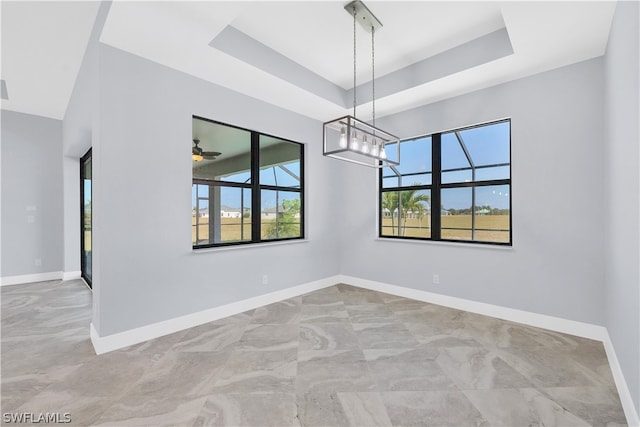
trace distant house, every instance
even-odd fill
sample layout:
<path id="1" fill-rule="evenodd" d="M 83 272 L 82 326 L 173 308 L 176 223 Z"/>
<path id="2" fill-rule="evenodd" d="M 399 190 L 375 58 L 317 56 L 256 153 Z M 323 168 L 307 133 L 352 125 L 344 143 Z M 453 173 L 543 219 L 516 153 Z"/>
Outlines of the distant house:
<path id="1" fill-rule="evenodd" d="M 451 215 L 451 212 L 448 210 L 445 209 L 441 210 L 441 215 L 443 216 L 447 216 Z"/>
<path id="2" fill-rule="evenodd" d="M 199 217 L 202 218 L 208 218 L 209 216 L 209 211 L 208 207 L 203 209 L 198 210 L 194 209 L 192 211 L 192 216 L 196 217 L 197 213 Z"/>
<path id="3" fill-rule="evenodd" d="M 281 217 L 282 217 L 283 213 L 284 213 L 284 209 L 282 205 L 281 205 L 276 208 L 267 208 L 262 210 L 261 213 L 261 218 L 264 219 L 276 219 L 276 216 Z M 299 218 L 301 214 L 297 213 L 294 218 Z"/>
<path id="4" fill-rule="evenodd" d="M 429 214 L 430 212 L 429 210 L 417 211 L 408 210 L 405 215 L 406 218 L 415 219 L 422 217 Z M 398 216 L 398 208 L 394 209 L 393 214 L 393 216 L 388 208 L 383 208 L 382 213 L 383 213 L 383 217 L 390 217 L 397 218 Z"/>
<path id="5" fill-rule="evenodd" d="M 223 218 L 239 218 L 243 215 L 240 208 L 235 208 L 224 205 L 222 205 L 220 211 L 220 217 Z"/>
<path id="6" fill-rule="evenodd" d="M 281 205 L 276 208 L 267 208 L 262 210 L 261 213 L 261 218 L 264 219 L 276 219 L 276 216 L 282 216 L 284 210 L 282 206 L 282 205 Z"/>
<path id="7" fill-rule="evenodd" d="M 223 205 L 220 210 L 220 218 L 240 218 L 242 215 L 240 208 L 234 208 L 227 206 Z M 192 217 L 198 215 L 199 218 L 209 218 L 210 214 L 209 212 L 209 208 L 204 208 L 199 210 L 193 209 L 192 212 Z M 249 212 L 248 208 L 246 211 Z"/>

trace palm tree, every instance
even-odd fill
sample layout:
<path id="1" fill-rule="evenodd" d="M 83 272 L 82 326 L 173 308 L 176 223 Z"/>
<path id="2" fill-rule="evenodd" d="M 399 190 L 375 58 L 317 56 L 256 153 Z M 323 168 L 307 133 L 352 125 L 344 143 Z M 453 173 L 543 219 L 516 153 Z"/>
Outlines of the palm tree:
<path id="1" fill-rule="evenodd" d="M 420 220 L 428 209 L 427 207 L 430 200 L 430 196 L 416 192 L 419 190 L 413 189 L 411 190 L 404 190 L 400 192 L 384 192 L 382 198 L 382 206 L 383 212 L 386 208 L 390 213 L 392 222 L 392 229 L 395 230 L 395 218 L 394 213 L 398 212 L 399 217 L 398 226 L 398 235 L 405 235 L 406 231 L 406 223 L 409 212 L 415 213 Z M 402 218 L 404 218 L 404 222 L 401 224 Z"/>
<path id="2" fill-rule="evenodd" d="M 415 213 L 418 219 L 422 219 L 427 208 L 427 206 L 430 200 L 429 195 L 416 192 L 419 191 L 414 189 L 412 190 L 405 190 L 400 193 L 400 210 L 404 219 L 402 230 L 402 235 L 404 236 L 406 232 L 406 223 L 410 212 Z"/>
<path id="3" fill-rule="evenodd" d="M 395 218 L 394 214 L 398 207 L 398 192 L 384 192 L 382 199 L 382 211 L 384 212 L 385 209 L 389 211 L 391 216 L 392 226 L 392 234 L 395 229 Z"/>

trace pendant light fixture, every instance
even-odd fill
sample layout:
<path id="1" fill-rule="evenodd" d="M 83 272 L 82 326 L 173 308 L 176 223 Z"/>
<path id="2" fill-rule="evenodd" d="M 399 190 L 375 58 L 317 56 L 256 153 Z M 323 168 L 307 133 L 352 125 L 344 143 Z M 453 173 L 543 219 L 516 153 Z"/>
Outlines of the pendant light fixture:
<path id="1" fill-rule="evenodd" d="M 355 0 L 345 6 L 345 10 L 353 17 L 353 116 L 349 115 L 324 123 L 323 128 L 323 155 L 371 167 L 379 168 L 387 166 L 400 164 L 400 156 L 399 141 L 397 137 L 376 127 L 375 122 L 375 32 L 383 27 L 381 23 L 360 0 Z M 366 31 L 371 33 L 372 71 L 372 103 L 373 115 L 371 124 L 367 123 L 356 118 L 356 22 L 359 22 Z"/>

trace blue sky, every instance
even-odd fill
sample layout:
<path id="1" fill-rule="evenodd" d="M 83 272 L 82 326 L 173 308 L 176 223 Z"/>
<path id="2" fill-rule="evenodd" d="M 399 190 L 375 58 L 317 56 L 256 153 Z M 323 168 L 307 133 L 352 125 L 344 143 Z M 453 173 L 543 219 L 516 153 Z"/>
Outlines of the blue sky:
<path id="1" fill-rule="evenodd" d="M 509 163 L 509 122 L 502 122 L 487 126 L 482 126 L 460 131 L 461 136 L 475 165 L 479 166 L 500 163 Z M 422 173 L 402 179 L 404 185 L 431 184 L 431 137 L 423 137 L 401 142 L 401 165 L 397 167 L 401 174 Z M 468 167 L 469 163 L 454 133 L 444 133 L 442 137 L 442 147 L 443 169 Z M 509 209 L 509 191 L 507 186 L 488 186 L 476 188 L 476 205 L 487 205 L 500 209 Z M 442 204 L 447 209 L 462 209 L 471 207 L 471 188 L 451 189 L 442 191 Z M 270 185 L 293 186 L 298 184 L 296 180 L 280 168 L 264 168 L 260 174 L 260 183 Z M 509 178 L 509 166 L 482 169 L 476 169 L 476 180 L 482 180 Z M 240 208 L 242 189 L 225 187 L 221 192 L 221 201 L 223 205 Z M 443 173 L 443 182 L 450 183 L 471 180 L 471 170 Z M 263 191 L 262 198 L 263 207 L 270 208 L 275 206 L 275 191 Z M 246 182 L 251 174 L 247 171 L 223 178 L 226 182 Z M 299 161 L 285 165 L 293 174 L 300 175 Z M 244 189 L 244 207 L 250 207 L 250 190 Z M 294 192 L 281 193 L 281 198 L 297 198 L 298 194 Z M 397 186 L 397 179 L 385 179 L 385 186 Z M 382 171 L 385 177 L 393 173 L 391 169 L 386 168 Z M 192 195 L 192 207 L 196 204 L 195 191 Z M 389 157 L 396 148 L 388 146 Z"/>
<path id="2" fill-rule="evenodd" d="M 491 125 L 472 128 L 459 132 L 476 167 L 480 166 L 510 162 L 509 143 L 509 122 L 502 122 Z M 403 177 L 402 185 L 431 184 L 431 136 L 401 142 L 401 165 L 396 168 L 402 174 L 418 173 L 418 175 Z M 443 170 L 457 168 L 469 167 L 469 162 L 455 134 L 451 132 L 442 134 L 441 146 Z M 476 187 L 476 205 L 489 205 L 495 208 L 504 209 L 509 208 L 509 192 L 507 186 Z M 464 189 L 451 189 L 442 191 L 442 204 L 447 209 L 456 209 L 471 208 L 471 188 Z M 509 166 L 476 169 L 476 180 L 504 179 L 510 177 Z M 442 182 L 449 183 L 472 181 L 472 170 L 443 172 Z M 384 187 L 398 186 L 398 178 L 385 178 Z M 393 176 L 393 172 L 388 167 L 382 171 L 385 177 Z M 395 147 L 389 147 L 389 152 L 394 151 Z"/>
<path id="3" fill-rule="evenodd" d="M 299 185 L 299 182 L 292 176 L 279 167 L 261 169 L 260 178 L 260 183 L 266 185 L 276 185 L 288 187 L 294 187 Z M 244 207 L 250 207 L 251 195 L 251 190 L 244 188 L 244 202 L 242 199 L 242 188 L 221 187 L 221 204 L 230 207 L 239 208 L 243 202 Z M 276 201 L 276 192 L 264 190 L 261 196 L 263 208 L 271 208 L 275 207 Z M 229 182 L 247 182 L 251 176 L 248 171 L 224 177 L 223 180 Z M 300 166 L 299 162 L 293 162 L 284 165 L 292 174 L 300 176 Z M 278 204 L 282 204 L 282 199 L 300 198 L 297 192 L 284 192 L 280 191 Z M 206 186 L 200 186 L 200 197 L 207 197 L 207 193 Z M 196 198 L 195 191 L 192 191 L 192 207 L 196 205 Z M 201 200 L 200 205 L 201 208 L 206 207 L 205 203 Z"/>

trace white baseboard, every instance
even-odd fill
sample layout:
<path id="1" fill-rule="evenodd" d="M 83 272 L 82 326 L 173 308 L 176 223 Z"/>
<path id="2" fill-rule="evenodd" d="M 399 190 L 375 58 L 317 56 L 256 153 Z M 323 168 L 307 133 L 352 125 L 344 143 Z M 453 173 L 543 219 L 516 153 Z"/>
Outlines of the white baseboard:
<path id="1" fill-rule="evenodd" d="M 91 340 L 97 355 L 105 353 L 172 333 L 290 298 L 337 284 L 342 283 L 466 311 L 573 335 L 603 342 L 629 427 L 640 426 L 640 421 L 606 328 L 601 326 L 479 302 L 389 284 L 345 275 L 338 275 L 229 304 L 111 335 L 99 336 L 92 322 L 90 332 Z"/>
<path id="2" fill-rule="evenodd" d="M 340 282 L 336 276 L 331 277 L 255 297 L 229 304 L 198 312 L 114 334 L 100 337 L 92 322 L 90 332 L 91 340 L 96 354 L 101 354 L 176 332 L 253 309 L 334 285 Z"/>
<path id="3" fill-rule="evenodd" d="M 62 279 L 62 280 L 66 281 L 69 280 L 73 280 L 80 279 L 81 277 L 81 271 L 72 271 L 68 272 L 63 272 Z"/>
<path id="4" fill-rule="evenodd" d="M 629 427 L 640 427 L 640 417 L 636 409 L 630 392 L 625 379 L 611 340 L 609 335 L 607 333 L 603 343 L 609 363 L 616 385 L 621 402 L 627 419 L 627 423 Z"/>
<path id="5" fill-rule="evenodd" d="M 599 341 L 603 343 L 612 373 L 629 427 L 640 427 L 640 420 L 607 330 L 605 327 L 586 323 L 499 306 L 403 287 L 349 276 L 341 275 L 338 280 L 342 283 L 403 297 L 502 319 Z"/>
<path id="6" fill-rule="evenodd" d="M 343 283 L 381 292 L 444 306 L 533 326 L 596 340 L 603 341 L 606 335 L 606 328 L 591 324 L 509 308 L 430 292 L 403 287 L 375 281 L 348 276 L 339 276 Z"/>
<path id="7" fill-rule="evenodd" d="M 63 277 L 63 271 L 56 271 L 54 272 L 49 272 L 32 274 L 24 275 L 8 276 L 2 277 L 0 282 L 0 286 L 5 286 L 37 282 L 55 280 L 61 280 Z"/>

